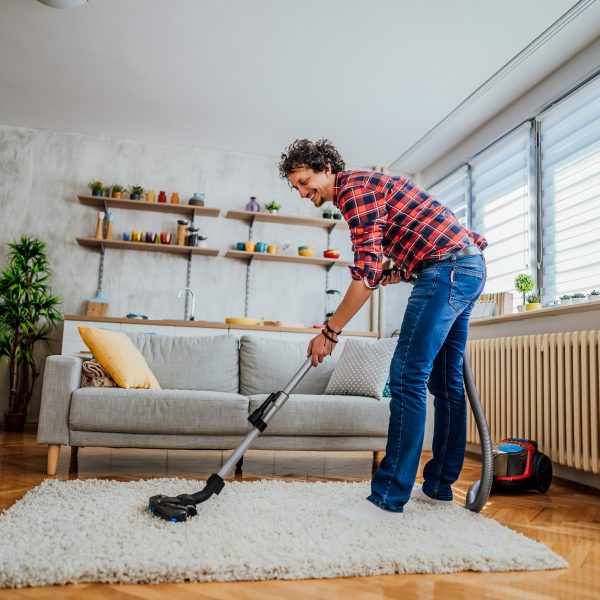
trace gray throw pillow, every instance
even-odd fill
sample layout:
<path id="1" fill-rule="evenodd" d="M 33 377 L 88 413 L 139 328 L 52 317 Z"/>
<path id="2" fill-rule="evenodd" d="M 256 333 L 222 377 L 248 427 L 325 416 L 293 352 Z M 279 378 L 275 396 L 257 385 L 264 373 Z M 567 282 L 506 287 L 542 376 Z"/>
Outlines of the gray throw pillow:
<path id="1" fill-rule="evenodd" d="M 397 338 L 385 338 L 371 343 L 362 341 L 347 339 L 342 354 L 326 388 L 326 394 L 339 395 L 368 396 L 380 400 L 389 374 L 391 360 L 398 341 Z"/>

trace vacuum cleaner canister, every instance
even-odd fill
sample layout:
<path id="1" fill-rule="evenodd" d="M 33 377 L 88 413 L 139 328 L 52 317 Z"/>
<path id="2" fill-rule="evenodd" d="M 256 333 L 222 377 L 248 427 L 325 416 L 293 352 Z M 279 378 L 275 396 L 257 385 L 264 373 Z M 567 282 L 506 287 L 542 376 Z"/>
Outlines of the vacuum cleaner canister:
<path id="1" fill-rule="evenodd" d="M 550 487 L 552 480 L 552 465 L 550 459 L 545 455 L 537 450 L 537 445 L 535 441 L 518 438 L 507 438 L 494 447 L 494 468 L 493 491 L 512 492 L 520 492 L 534 489 L 544 494 Z"/>

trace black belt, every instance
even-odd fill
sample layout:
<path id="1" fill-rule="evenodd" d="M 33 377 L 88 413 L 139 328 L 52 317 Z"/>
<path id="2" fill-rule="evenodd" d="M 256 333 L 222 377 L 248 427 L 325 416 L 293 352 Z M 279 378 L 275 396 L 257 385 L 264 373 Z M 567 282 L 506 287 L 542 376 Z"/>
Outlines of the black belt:
<path id="1" fill-rule="evenodd" d="M 417 266 L 414 271 L 414 274 L 417 275 L 430 266 L 439 262 L 450 260 L 455 260 L 470 256 L 479 255 L 483 254 L 481 250 L 477 245 L 468 245 L 460 250 L 444 255 L 438 259 L 422 260 Z"/>

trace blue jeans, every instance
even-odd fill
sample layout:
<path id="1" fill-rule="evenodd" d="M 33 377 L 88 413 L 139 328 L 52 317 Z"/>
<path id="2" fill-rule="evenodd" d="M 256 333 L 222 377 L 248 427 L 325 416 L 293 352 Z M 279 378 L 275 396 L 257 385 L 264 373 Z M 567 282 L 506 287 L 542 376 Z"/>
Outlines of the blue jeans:
<path id="1" fill-rule="evenodd" d="M 473 306 L 483 289 L 486 278 L 485 262 L 481 254 L 433 263 L 419 274 L 409 299 L 390 369 L 390 415 L 386 454 L 372 480 L 369 502 L 389 511 L 401 512 L 411 493 L 415 480 L 422 450 L 426 412 L 426 388 L 434 397 L 435 414 L 432 459 L 425 465 L 423 491 L 430 497 L 441 500 L 452 500 L 451 485 L 457 480 L 463 465 L 466 442 L 466 406 L 463 383 L 463 357 L 467 341 L 469 317 Z"/>

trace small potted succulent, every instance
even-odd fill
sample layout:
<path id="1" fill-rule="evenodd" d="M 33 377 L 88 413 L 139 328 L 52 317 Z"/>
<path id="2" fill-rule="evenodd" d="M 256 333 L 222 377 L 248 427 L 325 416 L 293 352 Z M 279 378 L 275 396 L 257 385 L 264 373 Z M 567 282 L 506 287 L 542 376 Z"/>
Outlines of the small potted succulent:
<path id="1" fill-rule="evenodd" d="M 572 299 L 571 295 L 567 294 L 560 296 L 560 304 L 563 305 L 571 305 L 572 303 Z"/>
<path id="2" fill-rule="evenodd" d="M 277 214 L 280 209 L 281 209 L 282 205 L 274 200 L 273 200 L 264 205 L 265 210 L 272 214 Z"/>
<path id="3" fill-rule="evenodd" d="M 521 273 L 516 276 L 514 284 L 516 290 L 520 292 L 523 296 L 523 305 L 518 307 L 518 311 L 521 312 L 525 311 L 526 299 L 526 294 L 532 291 L 534 287 L 534 282 L 533 278 L 530 274 L 526 273 Z"/>
<path id="4" fill-rule="evenodd" d="M 110 197 L 111 192 L 111 188 L 108 186 L 104 186 L 102 190 L 103 194 L 102 192 L 103 197 Z"/>
<path id="5" fill-rule="evenodd" d="M 538 310 L 542 308 L 541 299 L 538 294 L 529 294 L 527 297 L 527 303 L 525 306 L 526 311 Z"/>
<path id="6" fill-rule="evenodd" d="M 141 197 L 145 190 L 142 186 L 131 186 L 130 189 L 130 199 L 133 200 L 140 200 Z"/>
<path id="7" fill-rule="evenodd" d="M 111 194 L 112 198 L 119 199 L 122 197 L 122 194 L 124 190 L 124 186 L 123 186 L 119 184 L 113 184 L 111 187 Z"/>
<path id="8" fill-rule="evenodd" d="M 596 301 L 600 300 L 600 291 L 594 289 L 589 293 L 587 297 L 588 301 Z"/>
<path id="9" fill-rule="evenodd" d="M 102 196 L 103 190 L 103 185 L 101 181 L 97 180 L 88 183 L 88 187 L 89 187 L 94 197 Z"/>
<path id="10" fill-rule="evenodd" d="M 333 208 L 328 205 L 323 208 L 322 215 L 322 217 L 326 219 L 331 219 L 333 214 Z"/>
<path id="11" fill-rule="evenodd" d="M 572 294 L 572 303 L 574 304 L 584 302 L 587 300 L 586 295 L 580 292 L 575 292 L 577 293 Z"/>

